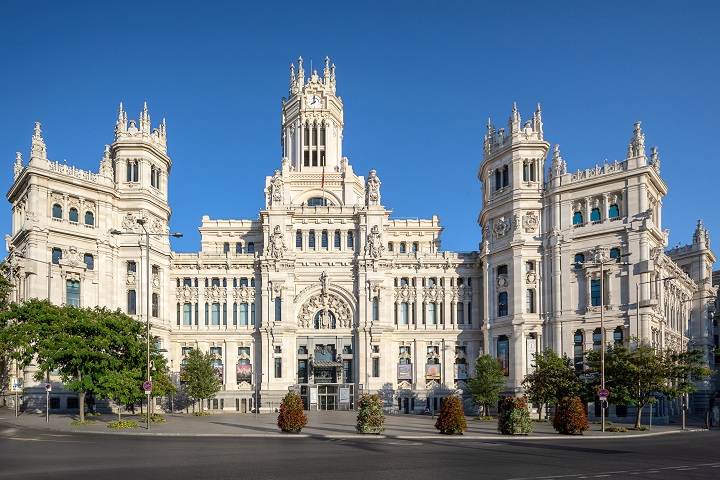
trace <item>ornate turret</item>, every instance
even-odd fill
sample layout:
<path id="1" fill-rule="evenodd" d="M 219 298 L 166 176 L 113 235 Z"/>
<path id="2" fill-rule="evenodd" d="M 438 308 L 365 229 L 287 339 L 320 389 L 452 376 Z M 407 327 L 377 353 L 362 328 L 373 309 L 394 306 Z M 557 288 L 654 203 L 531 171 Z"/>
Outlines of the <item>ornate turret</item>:
<path id="1" fill-rule="evenodd" d="M 123 142 L 127 140 L 134 142 L 139 141 L 148 140 L 165 154 L 167 150 L 166 141 L 166 124 L 164 118 L 158 128 L 152 129 L 150 115 L 145 101 L 137 123 L 133 120 L 128 121 L 127 115 L 123 108 L 122 102 L 120 103 L 118 117 L 115 128 L 115 140 Z"/>
<path id="2" fill-rule="evenodd" d="M 628 147 L 628 158 L 641 157 L 645 157 L 645 137 L 641 129 L 641 122 L 639 121 L 634 124 L 634 133 Z"/>
<path id="3" fill-rule="evenodd" d="M 534 140 L 535 141 L 543 141 L 543 125 L 540 105 L 539 102 L 536 110 L 533 115 L 532 120 L 527 121 L 521 126 L 522 121 L 516 103 L 514 103 L 508 122 L 508 133 L 503 129 L 497 130 L 488 117 L 487 130 L 484 140 L 484 150 L 486 158 L 493 151 L 504 146 L 520 141 Z"/>
<path id="4" fill-rule="evenodd" d="M 709 235 L 708 231 L 704 228 L 703 224 L 702 219 L 699 219 L 697 223 L 697 228 L 693 235 L 693 244 L 698 246 L 699 248 L 703 248 L 710 249 L 710 242 Z"/>
<path id="5" fill-rule="evenodd" d="M 39 122 L 35 122 L 34 132 L 31 143 L 30 163 L 33 164 L 34 160 L 38 159 L 47 160 L 47 155 L 46 146 L 44 141 L 41 135 L 41 125 Z"/>
<path id="6" fill-rule="evenodd" d="M 14 179 L 18 179 L 17 178 L 20 174 L 21 173 L 23 168 L 22 163 L 22 156 L 21 152 L 16 152 L 16 157 L 14 167 Z"/>

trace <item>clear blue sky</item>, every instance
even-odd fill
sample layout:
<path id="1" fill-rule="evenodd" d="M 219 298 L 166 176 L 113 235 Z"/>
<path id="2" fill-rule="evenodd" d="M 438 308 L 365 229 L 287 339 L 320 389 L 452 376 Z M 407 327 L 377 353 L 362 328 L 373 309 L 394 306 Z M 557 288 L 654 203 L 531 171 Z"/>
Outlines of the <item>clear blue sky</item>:
<path id="1" fill-rule="evenodd" d="M 288 93 L 289 65 L 300 56 L 320 67 L 326 54 L 337 67 L 337 89 L 345 104 L 344 152 L 359 175 L 375 167 L 382 182 L 382 203 L 398 217 L 442 218 L 444 250 L 475 250 L 482 237 L 477 223 L 481 196 L 477 175 L 488 116 L 499 127 L 505 125 L 514 101 L 525 120 L 541 102 L 546 140 L 559 146 L 571 172 L 625 157 L 635 121 L 641 120 L 647 146 L 659 146 L 661 172 L 671 191 L 664 200 L 663 227 L 671 229 L 670 246 L 690 243 L 698 219 L 703 219 L 715 247 L 720 245 L 717 184 L 720 173 L 720 150 L 717 146 L 720 97 L 720 3 L 714 1 L 496 2 L 421 1 L 307 2 L 67 2 L 4 0 L 0 5 L 0 157 L 5 172 L 0 176 L 5 193 L 10 188 L 16 150 L 27 160 L 35 120 L 41 122 L 49 158 L 96 172 L 106 144 L 111 143 L 119 101 L 135 120 L 147 100 L 154 128 L 165 116 L 173 168 L 170 176 L 171 230 L 184 232 L 185 238 L 172 241 L 175 251 L 191 252 L 200 250 L 199 228 L 203 214 L 215 219 L 254 219 L 264 204 L 264 178 L 280 166 L 280 99 Z M 0 210 L 0 231 L 10 232 L 10 204 Z"/>

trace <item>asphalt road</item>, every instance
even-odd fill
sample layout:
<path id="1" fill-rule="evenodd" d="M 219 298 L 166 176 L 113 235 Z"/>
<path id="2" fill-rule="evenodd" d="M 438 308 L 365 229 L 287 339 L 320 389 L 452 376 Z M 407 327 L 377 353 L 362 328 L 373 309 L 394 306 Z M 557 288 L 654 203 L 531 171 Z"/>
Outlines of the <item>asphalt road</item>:
<path id="1" fill-rule="evenodd" d="M 415 441 L 384 438 L 335 439 L 318 437 L 305 438 L 296 436 L 259 438 L 100 435 L 84 432 L 50 432 L 28 428 L 0 426 L 0 479 L 91 479 L 95 480 L 164 479 L 170 480 L 227 478 L 278 479 L 372 479 L 457 478 L 508 479 L 591 478 L 720 479 L 720 430 L 681 433 L 643 438 L 571 438 L 555 440 L 514 439 L 491 441 L 474 440 L 457 437 Z"/>

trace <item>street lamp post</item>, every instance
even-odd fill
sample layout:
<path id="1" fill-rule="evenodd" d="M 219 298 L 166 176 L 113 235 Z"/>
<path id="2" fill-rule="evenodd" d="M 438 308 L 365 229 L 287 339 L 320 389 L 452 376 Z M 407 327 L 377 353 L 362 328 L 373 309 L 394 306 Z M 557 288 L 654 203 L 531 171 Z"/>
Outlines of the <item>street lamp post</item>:
<path id="1" fill-rule="evenodd" d="M 597 248 L 594 251 L 594 260 L 591 262 L 578 262 L 585 267 L 600 267 L 600 324 L 601 346 L 600 352 L 601 358 L 601 390 L 605 390 L 605 348 L 604 305 L 604 279 L 605 265 L 613 264 L 624 265 L 631 265 L 628 263 L 619 263 L 620 258 L 629 256 L 631 253 L 626 253 L 613 258 L 607 257 Z M 601 404 L 601 432 L 605 432 L 605 405 Z"/>
<path id="2" fill-rule="evenodd" d="M 150 236 L 171 236 L 177 238 L 183 237 L 182 233 L 174 233 L 170 234 L 160 233 L 155 234 L 148 231 L 145 225 L 146 219 L 137 219 L 137 223 L 142 227 L 142 232 L 137 234 L 145 236 L 146 278 L 146 310 L 146 359 L 147 363 L 146 374 L 147 383 L 151 381 L 151 368 L 150 363 L 151 359 L 150 355 L 151 351 L 150 340 L 150 322 L 152 297 L 150 283 L 150 244 L 149 240 Z M 146 413 L 147 425 L 147 430 L 150 430 L 151 415 L 150 412 L 150 398 L 151 390 L 146 390 L 147 398 L 147 409 Z M 131 234 L 136 234 L 135 232 L 124 232 L 114 229 L 109 232 L 114 235 Z"/>

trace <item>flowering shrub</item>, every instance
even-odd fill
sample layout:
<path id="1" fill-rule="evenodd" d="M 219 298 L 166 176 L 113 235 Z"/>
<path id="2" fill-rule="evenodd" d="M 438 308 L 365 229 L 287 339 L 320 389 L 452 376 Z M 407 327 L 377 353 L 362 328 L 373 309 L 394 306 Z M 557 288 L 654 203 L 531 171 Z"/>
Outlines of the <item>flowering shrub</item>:
<path id="1" fill-rule="evenodd" d="M 299 431 L 307 425 L 307 417 L 305 414 L 302 399 L 300 395 L 293 392 L 289 392 L 284 397 L 281 404 L 277 422 L 277 426 L 283 431 Z"/>
<path id="2" fill-rule="evenodd" d="M 578 434 L 588 430 L 589 426 L 585 409 L 585 406 L 579 397 L 564 397 L 559 401 L 553 420 L 553 426 L 556 431 L 563 434 Z"/>
<path id="3" fill-rule="evenodd" d="M 500 410 L 498 417 L 498 431 L 503 434 L 511 435 L 516 434 L 528 434 L 532 432 L 532 423 L 529 417 L 529 413 L 527 407 L 527 402 L 525 398 L 507 397 L 501 401 Z"/>
<path id="4" fill-rule="evenodd" d="M 382 407 L 383 403 L 379 395 L 375 394 L 370 395 L 366 394 L 361 397 L 358 406 L 358 411 L 356 429 L 359 433 L 374 433 L 378 434 L 384 432 L 384 422 L 386 418 L 383 414 Z"/>
<path id="5" fill-rule="evenodd" d="M 198 416 L 202 417 L 211 416 L 212 414 L 212 412 L 208 411 L 197 411 L 193 413 L 194 416 Z M 152 421 L 152 416 L 151 419 Z"/>
<path id="6" fill-rule="evenodd" d="M 132 421 L 128 421 L 120 420 L 122 421 L 112 422 L 107 425 L 108 428 L 117 428 L 115 429 L 124 428 L 138 428 L 138 424 L 136 422 Z"/>
<path id="7" fill-rule="evenodd" d="M 71 425 L 75 426 L 86 425 L 94 424 L 96 422 L 93 420 L 86 420 L 81 422 L 80 420 L 73 420 L 71 423 Z"/>
<path id="8" fill-rule="evenodd" d="M 467 430 L 467 424 L 464 412 L 462 406 L 462 401 L 457 395 L 451 395 L 441 399 L 440 410 L 434 427 L 442 433 L 461 433 Z"/>
<path id="9" fill-rule="evenodd" d="M 166 423 L 166 419 L 162 417 L 158 414 L 153 413 L 151 416 L 151 422 L 154 423 Z M 147 414 L 143 414 L 142 416 L 141 414 L 141 422 L 146 423 L 147 421 Z"/>

